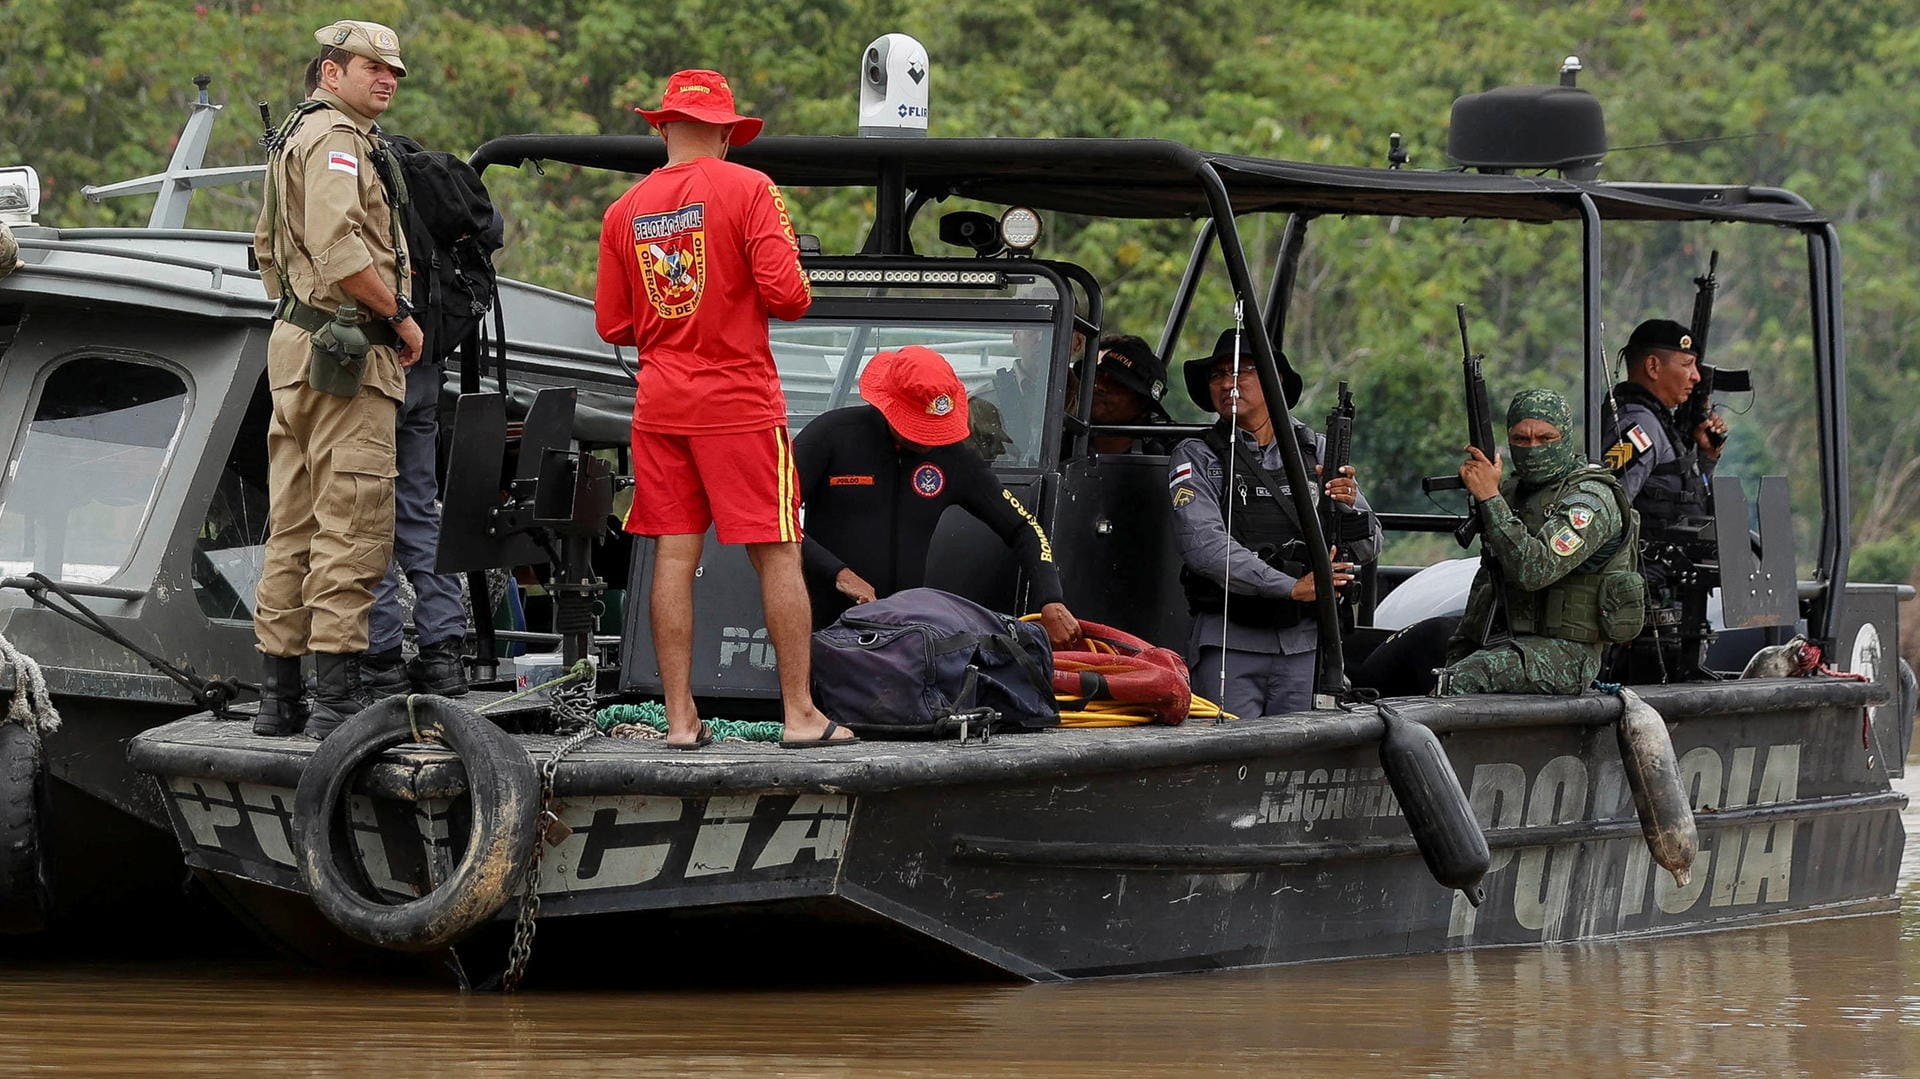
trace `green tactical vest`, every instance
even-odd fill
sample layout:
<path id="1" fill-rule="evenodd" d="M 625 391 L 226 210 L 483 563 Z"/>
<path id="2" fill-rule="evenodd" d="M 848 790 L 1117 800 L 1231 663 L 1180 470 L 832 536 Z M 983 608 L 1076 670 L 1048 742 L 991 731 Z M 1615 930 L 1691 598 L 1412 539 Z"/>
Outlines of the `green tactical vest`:
<path id="1" fill-rule="evenodd" d="M 1536 491 L 1518 506 L 1517 514 L 1530 533 L 1536 532 L 1566 495 L 1587 480 L 1602 484 L 1612 492 L 1622 523 L 1622 531 L 1564 578 L 1539 591 L 1526 591 L 1508 582 L 1503 585 L 1511 632 L 1589 643 L 1628 641 L 1637 636 L 1645 620 L 1645 584 L 1639 572 L 1639 518 L 1614 475 L 1603 467 L 1589 465 L 1573 472 L 1555 484 Z"/>

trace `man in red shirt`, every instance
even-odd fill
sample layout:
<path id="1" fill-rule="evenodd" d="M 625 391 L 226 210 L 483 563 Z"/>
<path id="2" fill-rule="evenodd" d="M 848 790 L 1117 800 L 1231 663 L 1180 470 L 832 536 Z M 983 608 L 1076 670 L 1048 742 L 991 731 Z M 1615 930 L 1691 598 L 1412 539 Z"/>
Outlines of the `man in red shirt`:
<path id="1" fill-rule="evenodd" d="M 812 301 L 782 194 L 764 173 L 723 161 L 728 148 L 751 141 L 763 121 L 736 114 L 730 86 L 717 72 L 691 70 L 670 77 L 659 110 L 637 109 L 664 137 L 669 159 L 613 203 L 604 216 L 595 303 L 597 330 L 607 342 L 635 347 L 640 362 L 631 442 L 636 485 L 627 530 L 657 539 L 650 614 L 665 693 L 669 745 L 693 748 L 712 740 L 691 696 L 693 587 L 706 529 L 714 525 L 720 542 L 744 544 L 760 578 L 763 607 L 779 667 L 785 724 L 783 744 L 798 747 L 856 740 L 814 707 L 809 690 L 810 609 L 801 570 L 798 485 L 786 425 L 786 409 L 769 343 L 768 318 L 799 319 Z"/>

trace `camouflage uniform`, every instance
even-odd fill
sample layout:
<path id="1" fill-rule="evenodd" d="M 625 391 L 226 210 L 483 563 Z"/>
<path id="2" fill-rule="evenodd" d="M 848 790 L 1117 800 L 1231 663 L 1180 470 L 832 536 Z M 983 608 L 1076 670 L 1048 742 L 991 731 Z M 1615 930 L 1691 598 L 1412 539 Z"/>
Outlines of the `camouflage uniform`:
<path id="1" fill-rule="evenodd" d="M 1520 474 L 1503 481 L 1500 494 L 1480 504 L 1483 553 L 1460 630 L 1448 644 L 1446 694 L 1507 693 L 1578 694 L 1598 675 L 1608 638 L 1598 629 L 1602 616 L 1595 611 L 1598 582 L 1607 571 L 1624 570 L 1638 561 L 1631 542 L 1638 527 L 1617 481 L 1607 469 L 1585 462 L 1563 437 L 1558 446 L 1558 474 L 1522 488 Z M 1532 416 L 1549 420 L 1564 432 L 1571 428 L 1563 400 L 1542 391 L 1528 391 L 1516 398 L 1508 426 Z M 1512 638 L 1485 646 L 1467 637 L 1468 627 L 1486 624 L 1487 609 L 1497 601 L 1496 590 L 1504 590 Z M 1516 474 L 1525 459 L 1516 447 Z M 1559 402 L 1557 412 L 1545 399 Z"/>
<path id="2" fill-rule="evenodd" d="M 4 223 L 0 223 L 0 278 L 4 278 L 17 269 L 24 267 L 25 263 L 19 257 L 19 246 L 9 227 Z"/>

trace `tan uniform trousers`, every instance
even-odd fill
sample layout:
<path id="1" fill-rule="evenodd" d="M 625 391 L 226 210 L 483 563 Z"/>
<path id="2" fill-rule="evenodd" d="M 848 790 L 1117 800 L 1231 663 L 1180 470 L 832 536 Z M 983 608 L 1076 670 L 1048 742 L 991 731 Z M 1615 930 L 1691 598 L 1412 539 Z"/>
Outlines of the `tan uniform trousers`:
<path id="1" fill-rule="evenodd" d="M 343 654 L 366 651 L 373 592 L 390 561 L 394 531 L 395 430 L 398 402 L 392 393 L 398 363 L 391 348 L 376 348 L 359 395 L 349 399 L 314 390 L 303 379 L 271 378 L 272 388 L 272 415 L 268 431 L 270 533 L 256 596 L 255 629 L 261 651 L 285 658 L 311 652 Z M 270 373 L 304 361 L 310 335 L 289 324 L 276 321 L 269 349 Z"/>

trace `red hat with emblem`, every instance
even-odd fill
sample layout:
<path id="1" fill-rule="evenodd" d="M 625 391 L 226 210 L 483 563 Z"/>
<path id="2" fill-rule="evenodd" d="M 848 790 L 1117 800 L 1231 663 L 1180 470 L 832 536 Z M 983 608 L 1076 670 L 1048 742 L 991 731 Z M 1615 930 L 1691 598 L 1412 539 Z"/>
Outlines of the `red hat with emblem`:
<path id="1" fill-rule="evenodd" d="M 652 110 L 637 107 L 633 110 L 639 113 L 656 128 L 665 123 L 689 120 L 730 127 L 729 144 L 736 146 L 744 145 L 760 133 L 764 125 L 762 119 L 739 115 L 735 110 L 735 101 L 729 85 L 720 73 L 709 70 L 682 70 L 668 79 L 660 108 Z"/>
<path id="2" fill-rule="evenodd" d="M 940 354 L 926 347 L 909 345 L 894 351 L 876 353 L 860 377 L 860 393 L 865 400 L 878 407 L 896 433 L 910 442 L 929 446 L 942 446 L 957 443 L 970 436 L 966 390 L 948 361 Z"/>

